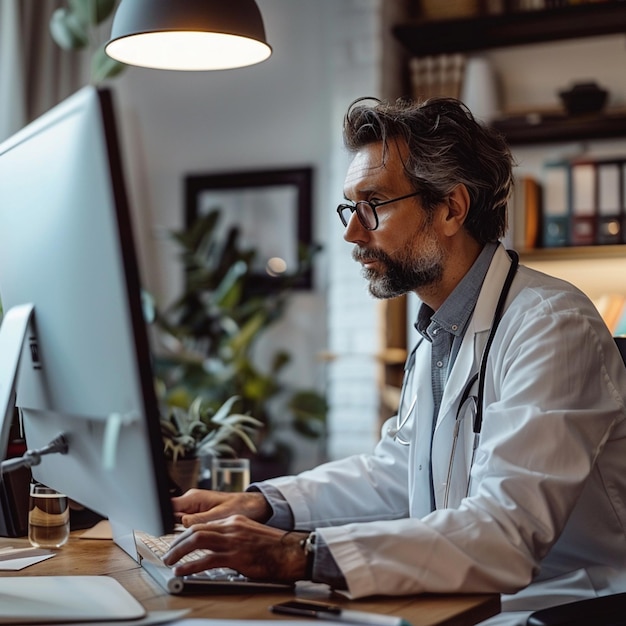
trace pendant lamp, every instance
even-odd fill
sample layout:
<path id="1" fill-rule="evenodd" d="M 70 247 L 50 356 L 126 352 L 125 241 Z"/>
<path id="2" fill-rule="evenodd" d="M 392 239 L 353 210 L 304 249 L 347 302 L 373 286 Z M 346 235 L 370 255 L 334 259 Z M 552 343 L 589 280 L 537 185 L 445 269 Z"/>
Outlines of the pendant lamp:
<path id="1" fill-rule="evenodd" d="M 262 16 L 254 0 L 122 0 L 117 9 L 113 20 L 111 37 L 105 48 L 107 55 L 126 64 L 158 69 L 183 70 L 215 70 L 236 68 L 256 64 L 268 58 L 272 52 L 271 47 L 267 44 Z"/>

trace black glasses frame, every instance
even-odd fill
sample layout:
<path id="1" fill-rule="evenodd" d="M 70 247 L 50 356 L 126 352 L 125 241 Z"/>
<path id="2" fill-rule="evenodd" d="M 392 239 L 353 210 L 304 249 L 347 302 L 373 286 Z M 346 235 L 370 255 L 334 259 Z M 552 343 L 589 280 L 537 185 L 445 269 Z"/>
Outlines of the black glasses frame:
<path id="1" fill-rule="evenodd" d="M 378 214 L 377 216 L 376 208 L 419 195 L 422 192 L 414 192 L 396 198 L 380 202 L 372 202 L 363 200 L 352 204 L 339 204 L 336 210 L 339 217 L 344 227 L 348 227 L 349 218 L 345 219 L 344 211 L 350 211 L 350 217 L 355 211 L 359 221 L 364 228 L 369 231 L 373 231 L 377 229 L 379 224 Z M 370 226 L 371 220 L 367 218 L 371 217 L 372 215 L 374 219 L 374 225 Z M 369 208 L 369 212 L 364 212 L 368 210 Z"/>

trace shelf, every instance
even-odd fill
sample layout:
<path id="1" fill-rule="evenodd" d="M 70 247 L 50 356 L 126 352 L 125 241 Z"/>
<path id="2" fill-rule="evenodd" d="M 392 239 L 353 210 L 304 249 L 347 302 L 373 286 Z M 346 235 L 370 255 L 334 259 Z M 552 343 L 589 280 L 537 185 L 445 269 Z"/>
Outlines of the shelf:
<path id="1" fill-rule="evenodd" d="M 510 145 L 527 145 L 551 142 L 574 141 L 597 139 L 616 138 L 626 136 L 626 110 L 620 109 L 619 111 L 569 116 L 565 114 L 552 114 L 546 115 L 529 113 L 529 114 L 504 119 L 494 120 L 491 125 L 504 135 Z"/>
<path id="2" fill-rule="evenodd" d="M 416 21 L 395 26 L 391 29 L 395 37 L 414 55 L 422 56 L 456 52 L 461 53 L 502 47 L 622 33 L 626 32 L 626 1 L 612 1 L 536 11 L 527 11 L 462 19 L 434 21 Z"/>
<path id="3" fill-rule="evenodd" d="M 596 246 L 577 246 L 558 248 L 539 248 L 531 250 L 520 251 L 520 259 L 528 261 L 551 261 L 581 259 L 601 259 L 626 258 L 626 245 L 598 245 Z"/>

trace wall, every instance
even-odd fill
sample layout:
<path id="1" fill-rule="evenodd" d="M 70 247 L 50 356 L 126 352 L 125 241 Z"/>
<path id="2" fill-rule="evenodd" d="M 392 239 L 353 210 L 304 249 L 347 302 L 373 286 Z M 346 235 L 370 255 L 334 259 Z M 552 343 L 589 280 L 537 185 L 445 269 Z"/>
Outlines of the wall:
<path id="1" fill-rule="evenodd" d="M 376 436 L 377 396 L 371 381 L 373 361 L 369 355 L 377 349 L 372 340 L 377 321 L 374 308 L 356 264 L 350 258 L 350 246 L 341 239 L 342 229 L 333 209 L 342 198 L 342 183 L 348 160 L 341 146 L 341 122 L 348 103 L 360 95 L 377 95 L 380 46 L 378 0 L 258 0 L 274 55 L 261 65 L 222 72 L 186 73 L 130 68 L 112 83 L 123 115 L 124 140 L 132 181 L 136 225 L 144 282 L 163 306 L 175 298 L 181 285 L 181 270 L 167 232 L 183 225 L 183 178 L 185 174 L 310 166 L 314 167 L 314 239 L 325 246 L 316 266 L 314 291 L 298 294 L 286 320 L 270 331 L 259 345 L 258 357 L 261 362 L 278 347 L 286 347 L 295 358 L 284 380 L 300 387 L 328 388 L 331 403 L 329 448 L 332 457 L 371 448 Z M 320 458 L 316 449 L 303 445 L 295 470 L 311 465 Z M 354 390 L 345 392 L 345 382 L 354 384 Z M 328 364 L 327 353 L 339 356 Z"/>
<path id="2" fill-rule="evenodd" d="M 182 224 L 182 178 L 187 172 L 211 172 L 311 165 L 315 168 L 314 237 L 325 247 L 316 269 L 314 291 L 298 295 L 287 321 L 266 337 L 260 358 L 267 348 L 286 344 L 295 357 L 289 379 L 299 385 L 313 384 L 327 390 L 330 402 L 328 454 L 332 458 L 371 449 L 378 436 L 377 353 L 380 349 L 378 303 L 369 296 L 357 264 L 353 262 L 334 209 L 342 197 L 343 178 L 349 158 L 341 146 L 341 122 L 348 104 L 358 96 L 386 94 L 389 64 L 382 49 L 382 7 L 389 11 L 389 0 L 295 0 L 258 0 L 275 55 L 260 66 L 216 73 L 188 74 L 133 68 L 114 83 L 124 112 L 126 145 L 133 171 L 133 190 L 139 205 L 137 220 L 146 285 L 165 303 L 176 295 L 181 279 L 175 253 L 164 234 Z M 612 89 L 612 105 L 626 103 L 626 49 L 622 36 L 608 38 L 513 48 L 489 54 L 505 88 L 503 106 L 556 106 L 556 90 L 578 80 L 591 78 Z M 544 158 L 563 146 L 545 146 L 516 151 L 522 169 L 537 170 Z M 594 143 L 594 149 L 603 152 L 626 151 L 624 141 Z M 308 449 L 296 469 L 316 461 L 315 453 Z M 416 299 L 411 297 L 411 311 L 416 309 Z M 381 75 L 381 58 L 385 64 L 385 75 Z"/>
<path id="3" fill-rule="evenodd" d="M 328 314 L 328 345 L 333 358 L 328 369 L 328 392 L 330 403 L 328 454 L 330 458 L 371 450 L 378 437 L 378 398 L 376 353 L 380 350 L 378 328 L 380 321 L 377 314 L 377 304 L 369 294 L 358 264 L 351 260 L 351 246 L 342 240 L 343 229 L 337 216 L 332 213 L 328 237 L 331 262 L 329 269 Z M 333 52 L 331 100 L 333 127 L 339 129 L 348 104 L 360 96 L 380 96 L 382 91 L 381 60 L 382 0 L 344 0 L 336 3 L 336 15 L 331 28 L 331 48 Z M 349 156 L 335 143 L 332 147 L 332 169 L 330 173 L 331 187 L 338 190 L 327 207 L 330 214 L 343 197 L 341 191 L 345 172 L 349 162 Z"/>

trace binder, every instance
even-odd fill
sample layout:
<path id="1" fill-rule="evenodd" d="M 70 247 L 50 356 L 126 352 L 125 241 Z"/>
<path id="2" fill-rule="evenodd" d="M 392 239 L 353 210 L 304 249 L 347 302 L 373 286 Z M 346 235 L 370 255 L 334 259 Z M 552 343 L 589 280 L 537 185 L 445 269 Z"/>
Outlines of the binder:
<path id="1" fill-rule="evenodd" d="M 569 240 L 571 245 L 576 246 L 594 245 L 597 239 L 596 235 L 598 222 L 596 214 L 596 167 L 594 163 L 571 163 L 571 207 Z"/>
<path id="2" fill-rule="evenodd" d="M 626 161 L 621 163 L 621 188 L 620 186 L 621 194 L 621 243 L 626 244 Z"/>
<path id="3" fill-rule="evenodd" d="M 622 241 L 621 204 L 621 192 L 622 162 L 599 162 L 597 166 L 597 186 L 598 208 L 597 243 L 606 245 L 618 244 Z"/>
<path id="4" fill-rule="evenodd" d="M 557 162 L 544 165 L 543 200 L 543 223 L 542 234 L 544 247 L 560 247 L 567 246 L 570 242 L 569 236 L 570 226 L 570 168 L 568 162 Z"/>
<path id="5" fill-rule="evenodd" d="M 626 303 L 626 296 L 619 294 L 612 294 L 606 311 L 603 318 L 607 326 L 613 335 L 618 334 L 617 329 L 620 324 L 624 307 Z"/>
<path id="6" fill-rule="evenodd" d="M 626 303 L 620 313 L 619 317 L 616 321 L 613 331 L 614 336 L 621 337 L 626 336 Z"/>
<path id="7" fill-rule="evenodd" d="M 541 186 L 538 180 L 530 175 L 524 175 L 517 178 L 515 182 L 513 208 L 513 218 L 511 222 L 513 226 L 513 247 L 518 250 L 529 250 L 539 247 L 541 243 Z"/>
<path id="8" fill-rule="evenodd" d="M 616 335 L 624 334 L 626 331 L 626 296 L 622 294 L 615 293 L 611 294 L 603 294 L 593 302 L 611 334 Z"/>

